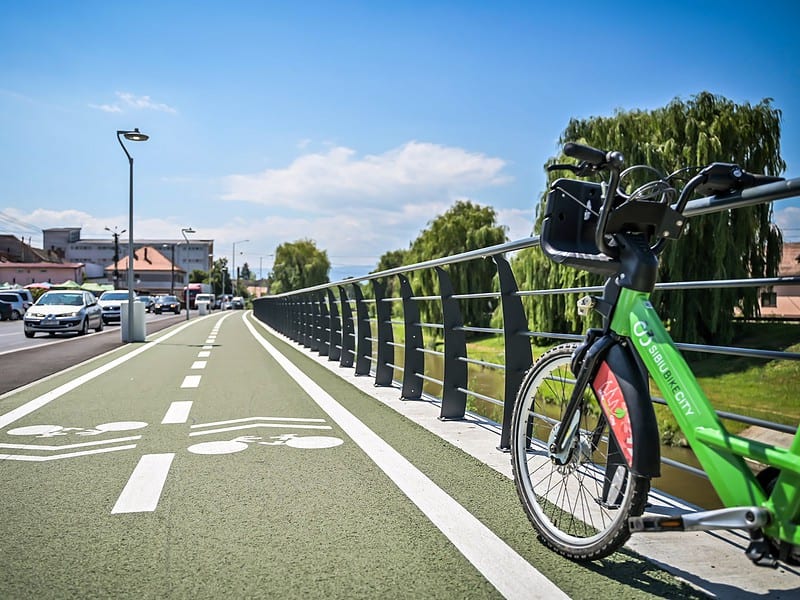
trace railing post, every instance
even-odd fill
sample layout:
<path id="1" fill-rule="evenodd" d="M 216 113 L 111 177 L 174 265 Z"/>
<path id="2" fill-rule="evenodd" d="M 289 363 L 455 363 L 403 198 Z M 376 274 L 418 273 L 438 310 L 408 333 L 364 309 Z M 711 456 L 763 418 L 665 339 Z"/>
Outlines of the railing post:
<path id="1" fill-rule="evenodd" d="M 342 332 L 342 350 L 340 360 L 340 367 L 352 367 L 354 360 L 355 341 L 352 309 L 344 286 L 339 286 L 339 290 L 341 306 Z"/>
<path id="2" fill-rule="evenodd" d="M 319 325 L 318 334 L 320 342 L 319 347 L 319 356 L 328 356 L 329 352 L 329 334 L 328 330 L 329 320 L 329 315 L 326 303 L 326 296 L 324 292 L 320 292 L 318 297 L 319 305 Z"/>
<path id="3" fill-rule="evenodd" d="M 311 304 L 308 293 L 300 295 L 301 307 L 301 344 L 309 349 L 311 346 L 311 327 L 312 321 L 311 308 Z"/>
<path id="4" fill-rule="evenodd" d="M 371 280 L 376 303 L 377 337 L 377 352 L 375 368 L 376 372 L 374 386 L 392 386 L 394 369 L 390 365 L 394 363 L 393 329 L 391 322 L 391 307 L 389 302 L 384 301 L 386 290 L 385 284 L 376 279 Z"/>
<path id="5" fill-rule="evenodd" d="M 341 356 L 341 332 L 339 316 L 335 298 L 332 290 L 328 287 L 327 292 L 329 308 L 329 346 L 328 361 L 335 361 L 339 360 Z"/>
<path id="6" fill-rule="evenodd" d="M 398 275 L 400 282 L 401 294 L 404 311 L 405 330 L 404 351 L 404 369 L 401 396 L 403 400 L 415 400 L 421 397 L 423 384 L 423 380 L 420 374 L 424 374 L 424 355 L 420 350 L 423 346 L 423 342 L 419 311 L 416 301 L 412 299 L 413 295 L 409 280 L 403 275 Z"/>
<path id="7" fill-rule="evenodd" d="M 505 365 L 504 407 L 502 428 L 499 449 L 505 451 L 510 450 L 510 433 L 514 402 L 525 372 L 532 366 L 532 354 L 529 340 L 518 334 L 528 330 L 527 321 L 521 299 L 517 294 L 518 288 L 513 273 L 508 262 L 500 255 L 496 255 L 492 258 L 496 263 L 500 285 L 504 335 Z"/>
<path id="8" fill-rule="evenodd" d="M 467 364 L 459 358 L 466 357 L 466 342 L 464 332 L 459 329 L 463 324 L 459 303 L 452 297 L 454 292 L 450 278 L 447 272 L 440 267 L 435 267 L 439 282 L 442 306 L 444 334 L 444 352 L 442 402 L 440 415 L 440 419 L 463 419 L 466 409 L 467 396 L 458 388 L 467 389 Z"/>
<path id="9" fill-rule="evenodd" d="M 310 350 L 314 352 L 318 352 L 320 347 L 319 334 L 320 315 L 319 310 L 319 299 L 316 293 L 308 293 L 309 318 L 308 322 L 309 342 Z"/>
<path id="10" fill-rule="evenodd" d="M 355 375 L 367 375 L 370 373 L 372 349 L 370 340 L 371 334 L 371 329 L 369 319 L 369 313 L 363 295 L 360 284 L 354 282 L 353 289 L 356 305 L 356 318 L 357 322 L 356 331 L 357 338 L 356 355 Z"/>

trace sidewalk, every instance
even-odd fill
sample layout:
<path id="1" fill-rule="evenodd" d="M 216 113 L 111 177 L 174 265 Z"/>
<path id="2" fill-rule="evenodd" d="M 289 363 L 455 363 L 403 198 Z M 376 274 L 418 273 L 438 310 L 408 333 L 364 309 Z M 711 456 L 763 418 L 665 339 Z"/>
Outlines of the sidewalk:
<path id="1" fill-rule="evenodd" d="M 746 532 L 699 532 L 635 534 L 626 546 L 648 558 L 664 569 L 713 597 L 731 599 L 774 598 L 797 598 L 800 591 L 800 568 L 780 566 L 776 569 L 754 566 L 744 553 L 749 541 Z M 470 413 L 462 421 L 443 421 L 439 419 L 439 403 L 432 400 L 402 401 L 398 387 L 374 387 L 372 377 L 355 377 L 352 369 L 339 367 L 339 363 L 320 356 L 272 330 L 274 334 L 352 385 L 508 477 L 512 477 L 510 457 L 497 449 L 500 437 L 500 424 Z M 690 505 L 657 490 L 652 490 L 650 497 L 651 506 L 648 512 L 665 514 L 693 509 Z M 537 543 L 533 529 L 531 533 L 532 543 Z"/>

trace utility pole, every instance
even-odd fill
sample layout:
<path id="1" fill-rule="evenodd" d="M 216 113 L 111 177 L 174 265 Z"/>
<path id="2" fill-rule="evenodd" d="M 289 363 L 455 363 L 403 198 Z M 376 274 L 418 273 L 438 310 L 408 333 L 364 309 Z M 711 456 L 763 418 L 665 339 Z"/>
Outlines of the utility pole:
<path id="1" fill-rule="evenodd" d="M 113 231 L 109 228 L 105 226 L 105 230 L 109 231 L 112 235 L 114 240 L 114 253 L 113 257 L 114 265 L 113 277 L 114 281 L 114 289 L 118 289 L 119 273 L 118 267 L 119 257 L 119 236 L 127 231 L 123 230 L 117 233 L 117 227 L 115 227 Z"/>

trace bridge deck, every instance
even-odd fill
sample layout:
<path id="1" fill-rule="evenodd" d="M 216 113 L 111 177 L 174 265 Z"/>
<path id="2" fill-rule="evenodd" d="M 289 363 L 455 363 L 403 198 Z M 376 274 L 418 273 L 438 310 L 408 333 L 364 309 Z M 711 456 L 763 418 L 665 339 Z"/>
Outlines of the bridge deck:
<path id="1" fill-rule="evenodd" d="M 497 451 L 498 434 L 493 424 L 476 419 L 442 423 L 430 402 L 401 402 L 395 389 L 373 388 L 371 378 L 356 378 L 326 360 L 311 357 L 272 334 L 248 314 L 227 312 L 180 323 L 151 336 L 145 344 L 126 345 L 0 397 L 0 488 L 3 492 L 3 518 L 0 527 L 0 587 L 3 597 L 423 597 L 694 597 L 702 589 L 721 597 L 788 597 L 800 584 L 797 571 L 754 568 L 735 547 L 742 538 L 691 534 L 636 537 L 630 549 L 587 567 L 571 563 L 542 548 L 517 502 L 506 456 Z"/>

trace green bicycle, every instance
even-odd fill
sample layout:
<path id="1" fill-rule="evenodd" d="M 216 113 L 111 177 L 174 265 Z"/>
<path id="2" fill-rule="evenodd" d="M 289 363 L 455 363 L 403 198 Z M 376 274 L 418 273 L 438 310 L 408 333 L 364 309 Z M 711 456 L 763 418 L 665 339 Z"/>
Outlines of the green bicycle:
<path id="1" fill-rule="evenodd" d="M 651 181 L 627 195 L 620 189 L 623 155 L 568 142 L 563 153 L 580 161 L 578 165 L 554 165 L 551 169 L 569 170 L 579 176 L 602 172 L 609 174 L 603 185 L 575 179 L 558 179 L 550 187 L 540 239 L 542 249 L 552 261 L 609 277 L 601 297 L 584 297 L 578 304 L 583 315 L 594 309 L 602 316 L 603 328 L 591 329 L 582 344 L 561 344 L 540 357 L 526 374 L 516 398 L 512 423 L 512 462 L 516 487 L 525 510 L 545 546 L 573 560 L 594 560 L 613 553 L 628 540 L 632 532 L 731 529 L 749 530 L 751 542 L 745 554 L 756 564 L 800 563 L 800 432 L 788 449 L 728 433 L 674 344 L 649 300 L 656 281 L 659 256 L 667 240 L 678 238 L 688 218 L 683 214 L 693 193 L 720 198 L 731 196 L 753 203 L 800 195 L 799 181 L 751 174 L 732 164 L 714 163 L 702 169 L 678 193 L 674 186 L 676 174 Z M 651 479 L 660 475 L 659 435 L 648 386 L 648 373 L 657 386 L 726 508 L 671 517 L 644 515 Z M 765 468 L 755 475 L 744 459 L 760 462 Z"/>

